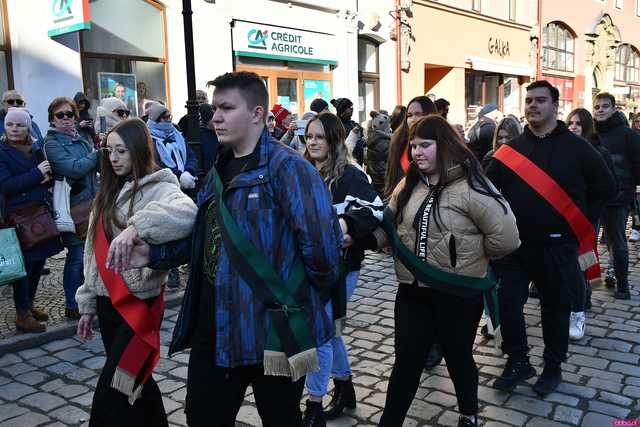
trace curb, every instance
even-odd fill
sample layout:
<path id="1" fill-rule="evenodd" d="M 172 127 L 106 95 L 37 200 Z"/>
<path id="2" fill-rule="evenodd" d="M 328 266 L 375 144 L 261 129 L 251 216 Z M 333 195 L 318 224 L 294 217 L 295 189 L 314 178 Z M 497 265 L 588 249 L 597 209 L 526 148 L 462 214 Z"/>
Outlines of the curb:
<path id="1" fill-rule="evenodd" d="M 11 337 L 4 340 L 0 341 L 0 356 L 5 354 L 12 353 L 40 346 L 49 342 L 74 336 L 76 333 L 77 322 L 68 320 L 58 324 L 47 328 L 46 332 L 37 334 L 22 334 Z M 175 307 L 181 304 L 184 291 L 182 291 L 167 295 L 165 301 L 165 309 Z M 94 326 L 97 326 L 97 320 L 94 320 Z"/>

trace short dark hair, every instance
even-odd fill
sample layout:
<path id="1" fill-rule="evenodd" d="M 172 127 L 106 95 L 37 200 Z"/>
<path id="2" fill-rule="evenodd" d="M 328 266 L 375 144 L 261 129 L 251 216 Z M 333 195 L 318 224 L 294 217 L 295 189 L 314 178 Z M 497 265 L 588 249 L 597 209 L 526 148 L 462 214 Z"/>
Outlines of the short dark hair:
<path id="1" fill-rule="evenodd" d="M 546 88 L 549 90 L 553 103 L 558 103 L 560 95 L 559 90 L 548 81 L 546 80 L 537 80 L 527 86 L 526 90 L 528 91 L 540 88 Z"/>
<path id="2" fill-rule="evenodd" d="M 79 120 L 79 113 L 75 102 L 71 98 L 67 97 L 55 97 L 52 101 L 48 107 L 48 119 L 49 123 L 53 123 L 54 114 L 57 109 L 64 105 L 69 105 L 71 109 L 74 114 L 75 120 Z"/>
<path id="3" fill-rule="evenodd" d="M 608 92 L 600 92 L 596 95 L 595 100 L 602 99 L 608 99 L 611 103 L 612 107 L 615 107 L 616 105 L 616 101 L 614 95 Z"/>
<path id="4" fill-rule="evenodd" d="M 206 86 L 215 86 L 216 89 L 228 89 L 235 88 L 239 90 L 247 104 L 249 108 L 253 108 L 257 106 L 262 106 L 265 112 L 265 117 L 268 110 L 269 100 L 268 92 L 263 80 L 255 73 L 250 72 L 243 71 L 239 72 L 229 72 L 219 76 L 213 80 L 208 82 Z"/>
<path id="5" fill-rule="evenodd" d="M 450 102 L 443 98 L 439 98 L 441 99 L 437 99 L 434 103 L 438 111 L 440 111 L 449 106 L 450 106 Z"/>

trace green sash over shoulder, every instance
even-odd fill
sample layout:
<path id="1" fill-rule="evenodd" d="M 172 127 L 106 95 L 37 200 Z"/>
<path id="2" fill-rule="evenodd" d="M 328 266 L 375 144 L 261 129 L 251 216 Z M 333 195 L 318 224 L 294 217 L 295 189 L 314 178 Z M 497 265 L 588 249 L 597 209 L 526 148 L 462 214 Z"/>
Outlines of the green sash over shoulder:
<path id="1" fill-rule="evenodd" d="M 490 267 L 483 278 L 459 275 L 441 270 L 425 262 L 421 259 L 401 241 L 396 229 L 396 224 L 393 212 L 387 208 L 384 212 L 383 220 L 381 226 L 385 232 L 393 249 L 395 257 L 412 273 L 416 280 L 427 284 L 436 290 L 462 296 L 470 296 L 482 294 L 486 312 L 490 317 L 495 333 L 494 345 L 498 347 L 501 343 L 500 323 L 497 290 L 499 284 L 494 280 Z"/>
<path id="2" fill-rule="evenodd" d="M 319 370 L 313 326 L 314 321 L 310 313 L 304 308 L 299 296 L 306 294 L 301 291 L 306 282 L 306 272 L 301 260 L 295 264 L 288 279 L 284 282 L 265 258 L 244 235 L 231 215 L 222 198 L 223 186 L 217 171 L 212 168 L 216 201 L 216 215 L 225 248 L 232 265 L 237 272 L 251 288 L 255 296 L 267 307 L 268 325 L 263 362 L 265 375 L 288 376 L 294 381 L 309 373 Z"/>

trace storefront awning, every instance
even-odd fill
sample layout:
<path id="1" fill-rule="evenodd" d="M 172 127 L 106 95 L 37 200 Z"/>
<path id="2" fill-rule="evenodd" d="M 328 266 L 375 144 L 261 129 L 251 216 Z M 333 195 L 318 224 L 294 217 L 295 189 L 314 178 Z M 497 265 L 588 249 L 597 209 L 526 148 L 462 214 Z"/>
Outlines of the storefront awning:
<path id="1" fill-rule="evenodd" d="M 532 76 L 532 68 L 527 64 L 502 61 L 473 56 L 468 56 L 464 59 L 469 63 L 471 63 L 471 68 L 475 70 L 493 72 L 504 74 L 520 76 Z"/>

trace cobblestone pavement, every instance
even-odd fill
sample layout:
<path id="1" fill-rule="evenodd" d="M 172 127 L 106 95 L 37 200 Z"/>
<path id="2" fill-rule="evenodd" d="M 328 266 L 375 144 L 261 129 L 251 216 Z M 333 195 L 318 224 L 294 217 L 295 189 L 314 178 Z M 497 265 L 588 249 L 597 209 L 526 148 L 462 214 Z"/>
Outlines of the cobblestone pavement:
<path id="1" fill-rule="evenodd" d="M 480 370 L 480 417 L 485 426 L 548 426 L 577 425 L 599 427 L 612 425 L 611 420 L 640 418 L 640 310 L 638 290 L 632 289 L 632 301 L 616 302 L 607 289 L 596 289 L 593 298 L 593 308 L 588 314 L 587 333 L 584 339 L 570 345 L 568 359 L 564 366 L 564 380 L 558 390 L 543 400 L 534 395 L 529 385 L 518 387 L 512 395 L 493 391 L 491 384 L 505 362 L 499 352 L 478 333 L 474 354 Z M 84 345 L 74 338 L 66 338 L 15 353 L 0 355 L 0 426 L 66 426 L 86 425 L 93 391 L 104 360 L 103 348 L 99 338 Z M 331 427 L 377 425 L 384 402 L 387 382 L 393 362 L 393 310 L 396 285 L 391 259 L 386 255 L 368 254 L 359 285 L 351 302 L 345 338 L 350 351 L 359 406 L 339 420 L 328 423 Z M 405 426 L 441 426 L 457 425 L 456 399 L 444 363 L 423 376 Z M 181 353 L 167 359 L 167 348 L 177 315 L 176 309 L 167 309 L 161 335 L 163 357 L 154 374 L 163 393 L 165 406 L 171 425 L 186 425 L 183 410 L 188 353 Z M 532 300 L 525 306 L 532 361 L 540 373 L 542 346 L 538 300 Z M 259 419 L 250 389 L 238 418 L 238 425 L 259 426 Z M 640 273 L 636 250 L 632 248 L 631 283 L 640 284 Z"/>

